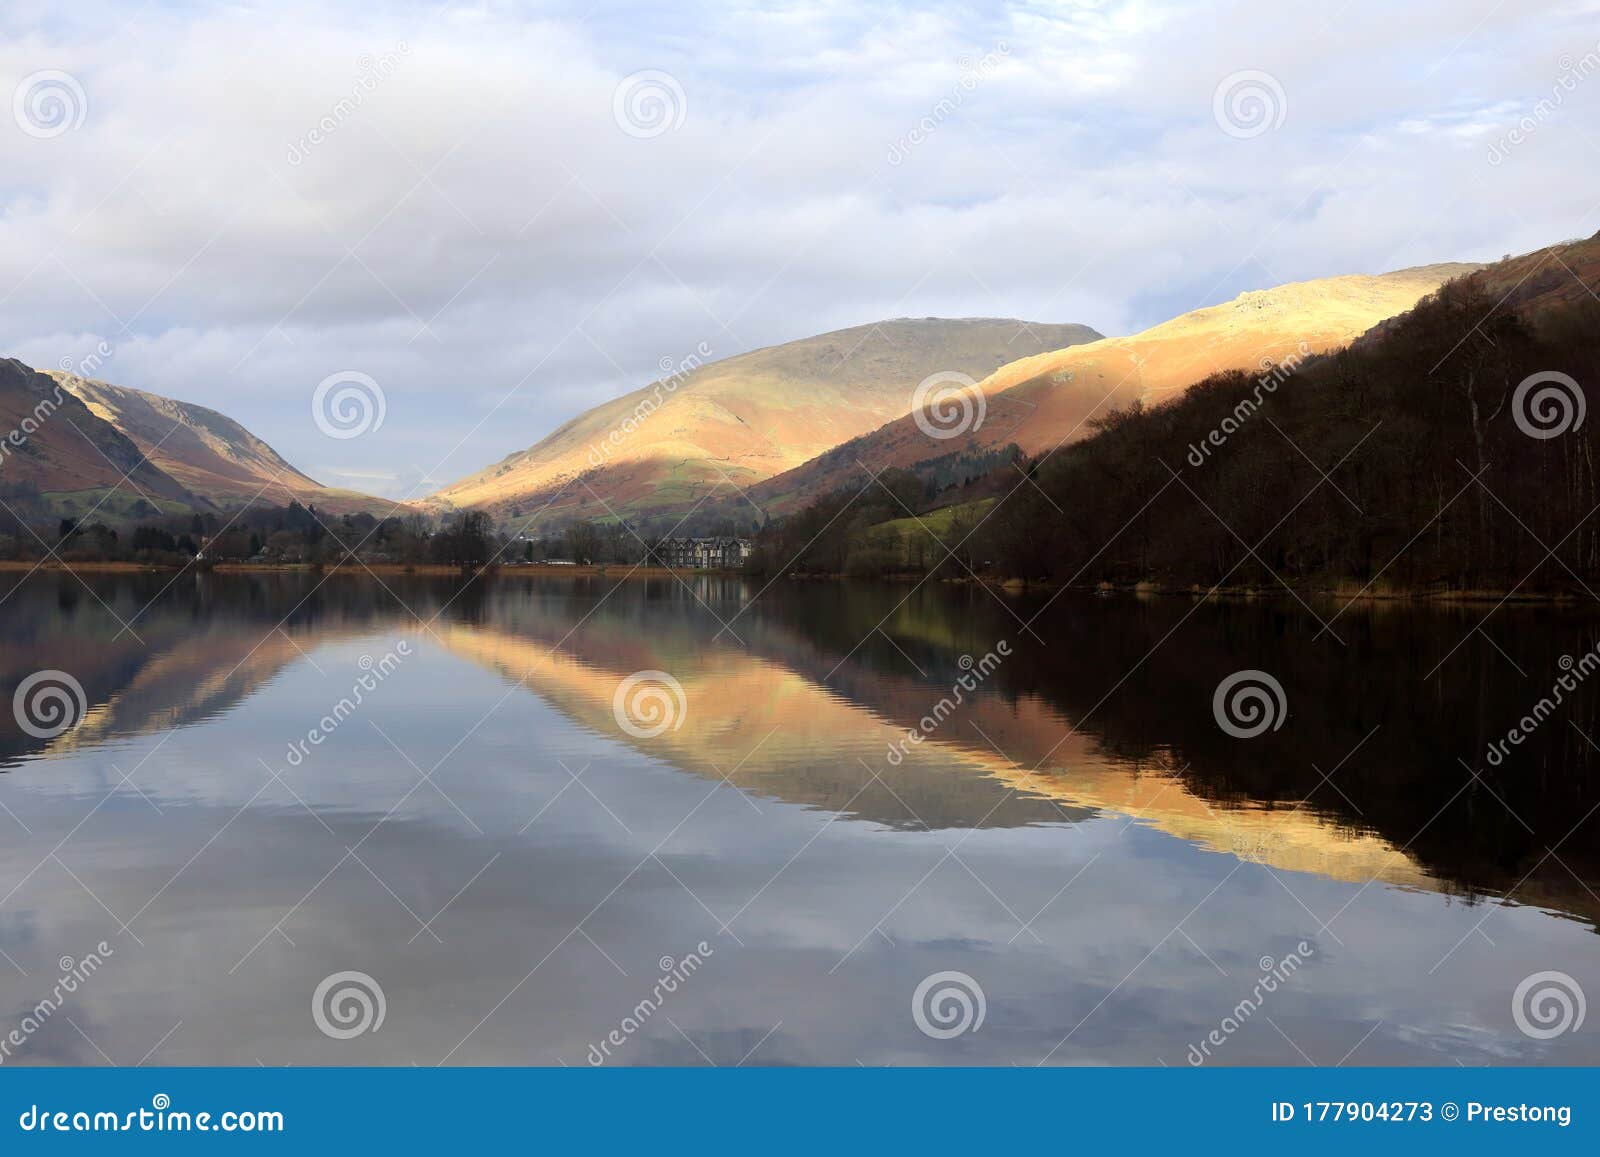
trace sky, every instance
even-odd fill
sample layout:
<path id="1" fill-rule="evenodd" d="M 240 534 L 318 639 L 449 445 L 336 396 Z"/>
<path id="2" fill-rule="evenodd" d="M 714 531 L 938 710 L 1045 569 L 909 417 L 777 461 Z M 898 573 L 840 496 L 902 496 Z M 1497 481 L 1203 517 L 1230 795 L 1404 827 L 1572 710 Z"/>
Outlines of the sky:
<path id="1" fill-rule="evenodd" d="M 529 445 L 587 408 L 645 384 L 704 345 L 717 357 L 887 317 L 988 316 L 1086 324 L 1114 335 L 1282 282 L 1452 260 L 1492 260 L 1600 229 L 1600 118 L 1600 0 L 1332 0 L 1324 5 L 1081 0 L 996 4 L 583 3 L 119 4 L 8 0 L 0 9 L 0 198 L 0 353 L 42 368 L 98 366 L 93 376 L 210 406 L 238 419 L 317 480 L 388 497 L 417 497 Z M 351 388 L 383 399 L 341 427 L 328 400 Z"/>

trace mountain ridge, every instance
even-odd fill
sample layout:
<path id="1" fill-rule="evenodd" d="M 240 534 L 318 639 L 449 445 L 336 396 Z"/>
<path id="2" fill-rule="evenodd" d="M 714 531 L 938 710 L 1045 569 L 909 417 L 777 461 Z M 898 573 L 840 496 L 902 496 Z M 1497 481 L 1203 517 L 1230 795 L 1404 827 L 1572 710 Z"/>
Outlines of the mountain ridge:
<path id="1" fill-rule="evenodd" d="M 1347 274 L 1246 291 L 1230 301 L 1181 314 L 1140 332 L 1041 353 L 1006 364 L 975 385 L 981 398 L 981 420 L 965 429 L 943 430 L 937 412 L 899 417 L 853 442 L 851 455 L 825 454 L 750 488 L 749 498 L 771 514 L 782 515 L 827 492 L 865 483 L 867 474 L 893 467 L 908 468 L 952 455 L 982 458 L 1015 444 L 1023 455 L 1038 455 L 1090 433 L 1092 420 L 1135 402 L 1156 400 L 1225 369 L 1270 369 L 1347 345 L 1387 319 L 1404 312 L 1452 277 L 1466 275 L 1484 268 L 1473 263 L 1441 263 L 1376 274 Z"/>
<path id="2" fill-rule="evenodd" d="M 118 521 L 178 513 L 218 513 L 255 505 L 313 504 L 333 516 L 360 511 L 391 513 L 396 504 L 354 492 L 325 487 L 290 464 L 261 438 L 227 415 L 208 407 L 57 370 L 39 371 L 14 358 L 0 358 L 0 431 L 0 490 L 24 506 L 28 517 L 71 517 Z"/>
<path id="3" fill-rule="evenodd" d="M 257 504 L 286 505 L 292 500 L 336 514 L 383 507 L 382 500 L 321 484 L 292 465 L 264 440 L 237 421 L 213 408 L 58 370 L 46 374 L 133 441 L 149 460 L 190 491 L 222 510 Z"/>
<path id="4" fill-rule="evenodd" d="M 477 508 L 510 518 L 672 517 L 693 509 L 715 492 L 736 503 L 741 490 L 909 411 L 916 385 L 934 373 L 953 371 L 981 377 L 1022 355 L 1098 339 L 1101 335 L 1086 326 L 983 318 L 899 318 L 819 334 L 710 361 L 707 346 L 672 366 L 673 373 L 574 417 L 535 444 L 439 490 L 427 502 L 433 509 Z"/>

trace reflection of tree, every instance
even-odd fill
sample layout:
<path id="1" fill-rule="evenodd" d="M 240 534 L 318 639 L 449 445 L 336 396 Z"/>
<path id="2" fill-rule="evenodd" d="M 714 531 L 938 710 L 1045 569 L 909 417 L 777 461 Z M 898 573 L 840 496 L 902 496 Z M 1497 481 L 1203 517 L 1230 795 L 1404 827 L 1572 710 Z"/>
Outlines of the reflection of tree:
<path id="1" fill-rule="evenodd" d="M 1600 639 L 1600 615 L 1504 607 L 1475 634 L 1483 609 L 1359 605 L 1338 618 L 1338 644 L 1305 611 L 1278 603 L 1057 596 L 1033 625 L 1043 643 L 1019 626 L 1042 609 L 1046 595 L 1006 600 L 971 585 L 782 584 L 753 599 L 759 585 L 724 576 L 611 580 L 587 575 L 550 579 L 510 572 L 482 581 L 395 575 L 386 587 L 358 575 L 273 574 L 172 576 L 134 574 L 86 576 L 96 598 L 70 576 L 42 573 L 17 586 L 0 621 L 0 702 L 31 672 L 53 667 L 82 681 L 95 720 L 58 747 L 177 725 L 230 709 L 274 672 L 332 636 L 411 627 L 410 611 L 430 619 L 455 652 L 520 681 L 586 726 L 618 739 L 609 701 L 618 679 L 641 669 L 669 670 L 687 686 L 698 722 L 647 749 L 696 774 L 741 765 L 733 783 L 746 790 L 907 827 L 1057 823 L 1095 808 L 1118 810 L 1208 847 L 1277 866 L 1425 884 L 1409 865 L 1419 863 L 1448 891 L 1501 892 L 1528 876 L 1514 897 L 1592 916 L 1599 907 L 1562 864 L 1592 882 L 1600 857 L 1595 751 L 1583 735 L 1600 737 L 1600 680 L 1584 684 L 1499 767 L 1486 766 L 1482 753 L 1550 687 L 1563 653 L 1579 654 Z M 882 744 L 914 724 L 962 671 L 960 656 L 986 653 L 1007 638 L 1013 652 L 891 785 L 902 800 L 870 783 L 870 771 L 840 752 L 853 745 L 883 773 Z M 1290 711 L 1282 729 L 1246 742 L 1220 731 L 1210 701 L 1219 680 L 1245 667 L 1270 671 L 1285 687 Z M 0 757 L 46 749 L 0 711 Z M 101 599 L 142 637 L 124 632 Z"/>
<path id="2" fill-rule="evenodd" d="M 942 729 L 941 742 L 990 752 L 997 769 L 1015 762 L 1020 789 L 1063 791 L 1085 781 L 1083 743 L 1102 753 L 1098 761 L 1178 777 L 1182 793 L 1198 799 L 1196 824 L 1210 824 L 1213 846 L 1280 865 L 1290 849 L 1275 837 L 1270 814 L 1311 820 L 1352 840 L 1374 832 L 1392 851 L 1370 860 L 1370 872 L 1415 858 L 1449 890 L 1501 892 L 1532 871 L 1515 898 L 1593 914 L 1599 907 L 1554 858 L 1540 864 L 1546 848 L 1561 842 L 1559 858 L 1590 881 L 1600 860 L 1600 822 L 1593 816 L 1573 830 L 1600 798 L 1595 751 L 1572 725 L 1600 738 L 1600 685 L 1587 687 L 1501 769 L 1485 766 L 1486 743 L 1532 706 L 1537 671 L 1554 678 L 1560 654 L 1600 640 L 1600 617 L 1504 607 L 1479 635 L 1471 635 L 1485 608 L 1423 608 L 1387 603 L 1357 605 L 1338 619 L 1339 645 L 1306 612 L 1278 603 L 1058 596 L 1034 626 L 1043 643 L 1021 628 L 1049 595 L 1007 601 L 972 586 L 903 588 L 832 583 L 788 586 L 749 605 L 734 626 L 753 651 L 903 727 L 958 673 L 961 654 L 980 655 L 1007 637 L 1016 651 L 986 684 L 978 722 L 1004 759 L 971 727 Z M 726 619 L 748 588 L 730 580 L 689 593 L 666 583 L 651 584 L 649 620 L 638 619 L 638 600 L 614 595 L 563 646 L 624 671 L 655 665 L 680 670 L 721 626 L 695 595 Z M 1246 667 L 1270 670 L 1288 690 L 1289 716 L 1282 730 L 1246 742 L 1223 734 L 1212 715 L 1211 696 L 1222 677 Z M 1097 779 L 1093 804 L 1117 809 L 1120 799 Z M 1469 634 L 1469 641 L 1429 679 L 1431 668 Z M 1039 763 L 1048 781 L 1024 778 Z"/>

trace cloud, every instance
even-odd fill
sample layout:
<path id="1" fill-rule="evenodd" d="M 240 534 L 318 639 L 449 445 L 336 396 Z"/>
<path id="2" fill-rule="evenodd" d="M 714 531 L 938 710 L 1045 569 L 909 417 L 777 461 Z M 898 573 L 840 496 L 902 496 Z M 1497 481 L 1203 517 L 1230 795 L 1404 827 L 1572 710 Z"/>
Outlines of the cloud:
<path id="1" fill-rule="evenodd" d="M 391 495 L 469 472 L 535 440 L 584 408 L 650 379 L 659 360 L 707 342 L 723 354 L 887 316 L 1006 315 L 1123 331 L 1275 281 L 1439 260 L 1494 257 L 1600 227 L 1588 174 L 1600 83 L 1589 79 L 1507 164 L 1488 166 L 1485 148 L 1596 41 L 1591 5 L 1422 2 L 1400 10 L 1360 0 L 1307 30 L 1304 15 L 1254 0 L 1204 12 L 1156 3 L 1085 0 L 1048 6 L 870 8 L 852 4 L 565 7 L 375 5 L 345 16 L 315 6 L 88 8 L 66 16 L 26 3 L 0 16 L 0 96 L 46 69 L 67 72 L 83 89 L 82 124 L 45 139 L 0 120 L 0 351 L 50 366 L 109 342 L 105 377 L 224 409 L 307 469 L 324 462 Z M 340 369 L 371 374 L 389 399 L 381 431 L 334 444 L 311 421 L 311 390 Z M 1212 116 L 1222 78 L 1249 69 L 1271 74 L 1283 91 L 1282 125 L 1250 140 L 1226 136 Z M 647 69 L 668 73 L 682 92 L 681 124 L 655 136 L 623 131 L 614 108 L 619 81 Z"/>

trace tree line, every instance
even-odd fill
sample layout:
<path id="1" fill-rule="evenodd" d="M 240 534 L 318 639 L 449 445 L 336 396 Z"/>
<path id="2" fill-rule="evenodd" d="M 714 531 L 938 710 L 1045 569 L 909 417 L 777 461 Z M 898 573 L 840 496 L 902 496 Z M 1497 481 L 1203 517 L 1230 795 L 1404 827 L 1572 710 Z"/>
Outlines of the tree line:
<path id="1" fill-rule="evenodd" d="M 1213 375 L 1159 406 L 1135 405 L 1094 420 L 1090 437 L 1045 456 L 995 470 L 984 491 L 1002 499 L 945 529 L 925 509 L 941 499 L 915 477 L 882 476 L 926 523 L 897 547 L 875 527 L 907 512 L 879 486 L 830 494 L 762 534 L 759 553 L 764 570 L 927 573 L 935 570 L 1067 583 L 1180 587 L 1309 585 L 1386 590 L 1583 589 L 1600 571 L 1596 423 L 1584 422 L 1585 386 L 1600 382 L 1600 302 L 1591 297 L 1528 316 L 1490 296 L 1471 278 L 1451 282 L 1411 311 L 1338 353 L 1289 365 Z"/>
<path id="2" fill-rule="evenodd" d="M 352 561 L 406 565 L 443 564 L 474 571 L 487 566 L 564 561 L 580 565 L 659 565 L 665 561 L 662 534 L 651 534 L 624 522 L 579 520 L 536 534 L 514 525 L 500 529 L 487 512 L 472 510 L 431 517 L 418 513 L 381 518 L 365 512 L 333 515 L 293 501 L 282 507 L 252 507 L 231 514 L 191 512 L 164 514 L 149 504 L 130 521 L 64 517 L 50 523 L 0 508 L 0 561 L 127 562 L 145 566 L 174 567 L 196 564 L 254 562 L 263 564 L 329 566 Z M 730 521 L 710 527 L 725 537 L 738 537 L 738 526 Z"/>

